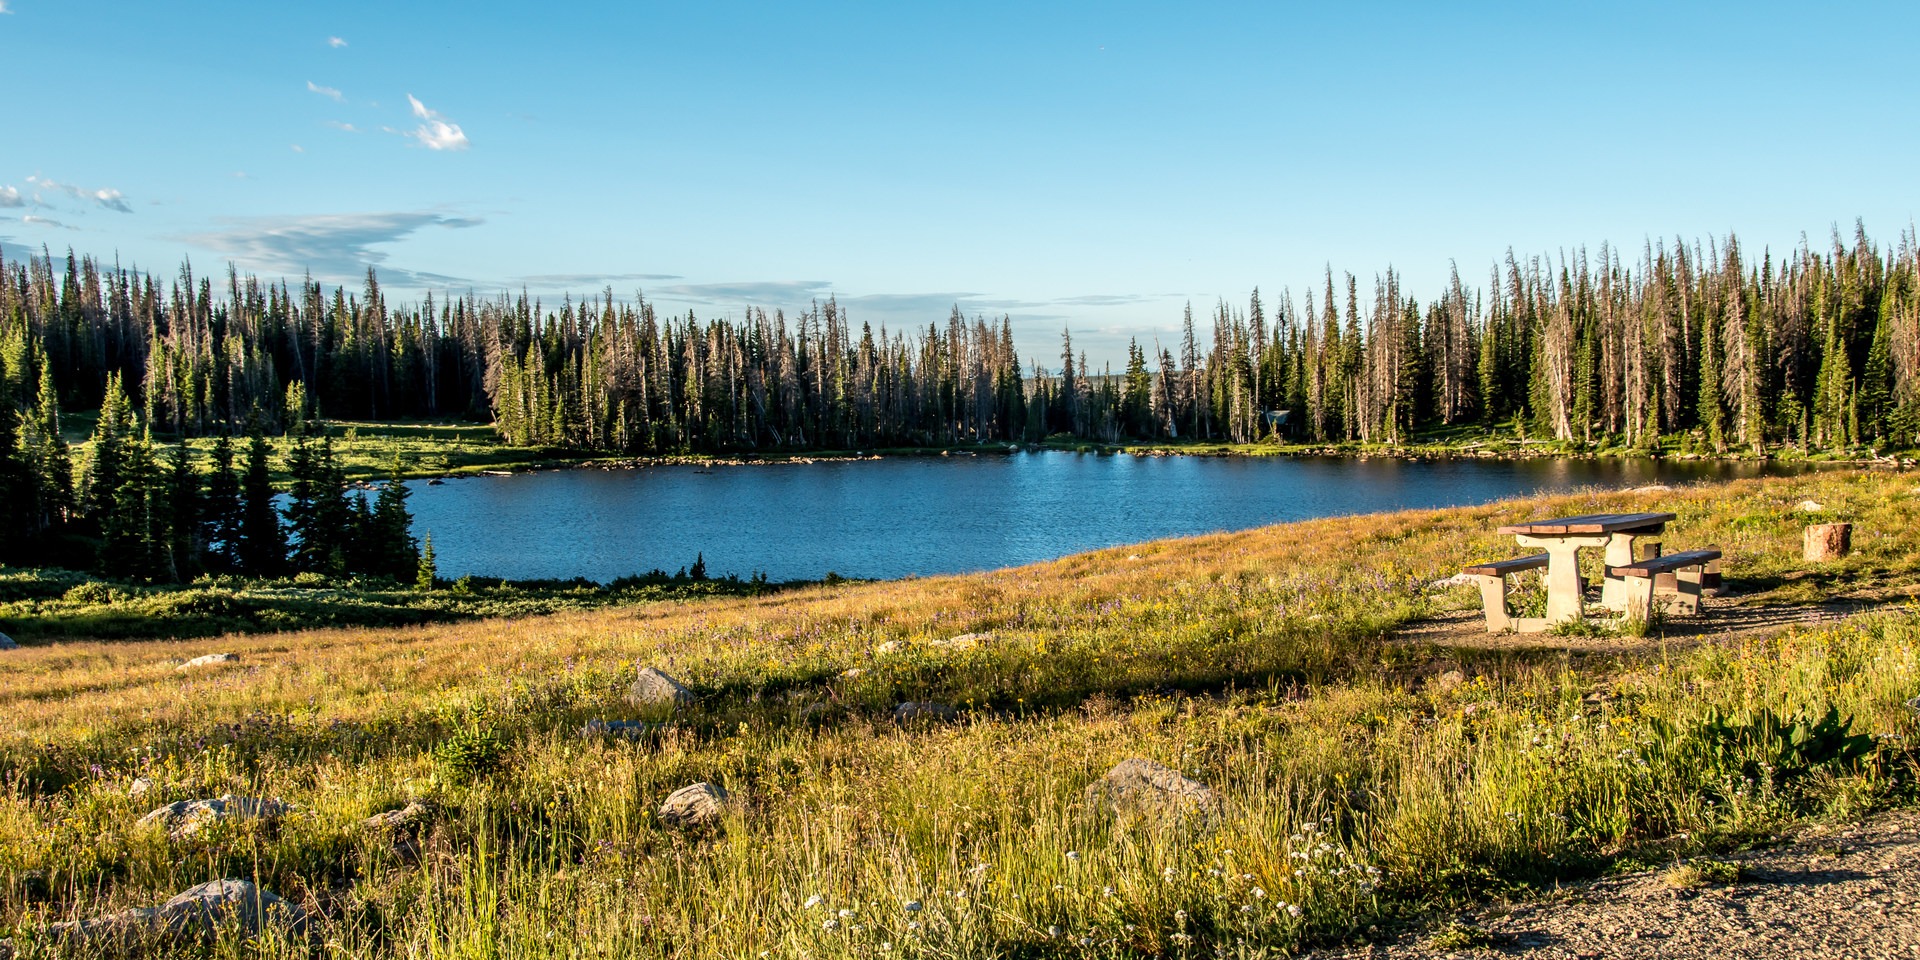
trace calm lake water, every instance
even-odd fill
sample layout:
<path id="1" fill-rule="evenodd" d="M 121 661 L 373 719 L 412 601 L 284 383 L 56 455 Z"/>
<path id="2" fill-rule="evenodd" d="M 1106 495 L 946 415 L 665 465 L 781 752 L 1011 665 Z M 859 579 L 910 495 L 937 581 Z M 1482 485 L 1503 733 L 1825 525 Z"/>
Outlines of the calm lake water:
<path id="1" fill-rule="evenodd" d="M 1022 564 L 1107 546 L 1327 516 L 1481 503 L 1536 492 L 1756 475 L 1761 465 L 1562 460 L 1405 462 L 1391 459 L 1134 457 L 1048 451 L 985 456 L 913 457 L 829 463 L 554 471 L 449 480 L 441 486 L 412 485 L 416 535 L 431 532 L 442 576 L 611 579 L 658 568 L 673 573 L 703 553 L 710 575 L 766 573 L 772 580 L 817 579 L 832 571 L 848 577 L 881 578 L 974 571 Z"/>

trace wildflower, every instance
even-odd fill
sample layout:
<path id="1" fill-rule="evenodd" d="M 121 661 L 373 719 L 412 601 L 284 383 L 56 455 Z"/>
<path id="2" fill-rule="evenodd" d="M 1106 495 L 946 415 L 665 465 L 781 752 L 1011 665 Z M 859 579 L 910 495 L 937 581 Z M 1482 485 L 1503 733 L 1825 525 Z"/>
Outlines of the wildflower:
<path id="1" fill-rule="evenodd" d="M 823 902 L 823 898 L 819 895 L 812 895 L 805 901 L 804 906 L 807 909 L 811 909 Z"/>
<path id="2" fill-rule="evenodd" d="M 1080 854 L 1076 851 L 1066 851 L 1065 858 L 1070 861 L 1076 862 L 1080 860 Z"/>
<path id="3" fill-rule="evenodd" d="M 1047 935 L 1050 937 L 1059 937 L 1063 932 L 1059 926 L 1055 925 L 1049 925 L 1047 928 Z"/>
<path id="4" fill-rule="evenodd" d="M 918 921 L 909 921 L 905 928 L 910 932 L 915 932 L 920 929 L 920 925 Z"/>
<path id="5" fill-rule="evenodd" d="M 1184 925 L 1187 919 L 1187 913 L 1183 910 L 1176 910 L 1174 917 L 1175 923 Z"/>
<path id="6" fill-rule="evenodd" d="M 842 919 L 850 919 L 855 915 L 855 911 L 851 909 L 843 909 L 837 911 L 837 915 Z"/>
<path id="7" fill-rule="evenodd" d="M 1114 895 L 1114 888 L 1111 886 L 1104 886 L 1102 889 L 1102 896 L 1111 897 Z"/>
<path id="8" fill-rule="evenodd" d="M 1286 911 L 1290 917 L 1298 918 L 1302 912 L 1301 907 L 1296 904 L 1290 904 L 1286 906 Z"/>
<path id="9" fill-rule="evenodd" d="M 822 929 L 826 931 L 832 931 L 837 929 L 840 925 L 839 921 L 835 919 L 827 919 L 822 925 Z"/>
<path id="10" fill-rule="evenodd" d="M 892 951 L 891 943 L 887 941 L 883 941 L 880 945 L 881 951 L 885 952 Z"/>
<path id="11" fill-rule="evenodd" d="M 904 904 L 904 908 L 907 912 L 914 913 L 920 912 L 923 908 L 922 902 L 915 900 L 909 900 Z"/>
<path id="12" fill-rule="evenodd" d="M 1262 899 L 1267 895 L 1263 888 L 1255 887 L 1250 892 L 1251 896 L 1257 900 Z"/>
<path id="13" fill-rule="evenodd" d="M 1254 908 L 1249 904 L 1239 906 L 1239 912 L 1242 914 L 1251 914 Z"/>

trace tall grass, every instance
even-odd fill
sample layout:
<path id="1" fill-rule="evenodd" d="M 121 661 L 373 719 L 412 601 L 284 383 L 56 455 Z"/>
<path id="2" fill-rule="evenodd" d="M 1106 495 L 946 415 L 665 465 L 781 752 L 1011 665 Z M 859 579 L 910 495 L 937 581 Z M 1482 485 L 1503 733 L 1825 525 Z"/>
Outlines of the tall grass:
<path id="1" fill-rule="evenodd" d="M 1550 637 L 1531 650 L 1490 654 L 1391 641 L 1394 625 L 1471 599 L 1426 583 L 1505 547 L 1487 533 L 1495 520 L 1645 504 L 1682 513 L 1674 532 L 1718 538 L 1734 578 L 1773 598 L 1910 586 L 1917 501 L 1902 476 L 1859 474 L 1759 481 L 1652 496 L 1592 494 L 1463 510 L 1335 520 L 1131 548 L 973 577 L 850 586 L 515 621 L 168 643 L 75 644 L 16 651 L 0 662 L 0 926 L 22 932 L 25 956 L 41 923 L 152 902 L 214 876 L 248 876 L 319 915 L 309 937 L 214 948 L 260 954 L 395 957 L 1263 955 L 1355 936 L 1424 908 L 1764 838 L 1809 818 L 1839 818 L 1914 798 L 1913 714 L 1902 703 L 1920 692 L 1920 614 L 1902 608 L 1823 630 L 1684 646 L 1648 642 L 1612 657 L 1572 657 Z M 1209 820 L 1114 814 L 1085 791 L 1119 759 L 1155 758 L 1221 791 L 1222 814 Z M 655 738 L 581 738 L 585 719 L 635 715 L 620 697 L 636 663 L 667 668 L 703 695 Z M 229 824 L 177 842 L 132 823 L 162 801 L 228 793 L 282 797 L 300 808 L 277 824 Z M 1859 759 L 1795 758 L 1761 735 L 1756 718 L 1818 717 L 1833 707 L 1876 741 Z M 1797 570 L 1798 502 L 1811 496 L 1861 522 L 1858 556 L 1830 569 Z M 671 790 L 704 779 L 736 798 L 720 829 L 678 833 L 655 814 Z M 417 798 L 439 811 L 415 845 L 361 828 L 361 819 Z M 901 728 L 887 713 L 901 699 L 939 699 L 964 709 L 958 724 Z M 457 765 L 442 744 L 485 735 L 500 743 L 498 764 Z M 169 661 L 216 648 L 242 654 L 231 669 L 181 674 Z M 969 651 L 930 642 L 982 630 L 995 638 Z M 1440 682 L 1436 659 L 1463 664 L 1464 682 Z M 136 775 L 156 785 L 137 801 L 126 794 Z"/>

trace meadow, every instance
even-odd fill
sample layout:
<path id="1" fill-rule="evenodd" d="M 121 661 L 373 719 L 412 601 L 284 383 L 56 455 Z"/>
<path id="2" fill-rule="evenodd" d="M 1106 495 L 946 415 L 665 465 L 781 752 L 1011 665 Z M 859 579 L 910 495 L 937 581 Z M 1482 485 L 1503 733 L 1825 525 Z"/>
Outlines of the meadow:
<path id="1" fill-rule="evenodd" d="M 790 590 L 451 623 L 140 641 L 66 640 L 0 653 L 0 930 L 21 957 L 74 955 L 44 925 L 149 904 L 221 876 L 251 879 L 309 911 L 306 928 L 194 946 L 208 956 L 541 957 L 802 957 L 1274 956 L 1369 937 L 1468 901 L 1529 895 L 1571 878 L 1684 861 L 1920 799 L 1913 699 L 1920 694 L 1920 490 L 1910 472 L 1825 473 L 1668 490 L 1596 491 L 1470 508 L 1333 519 L 1126 547 L 986 574 Z M 1674 511 L 1668 549 L 1720 544 L 1739 606 L 1794 607 L 1848 596 L 1877 608 L 1840 624 L 1775 632 L 1660 636 L 1499 638 L 1401 628 L 1476 606 L 1473 588 L 1434 585 L 1469 562 L 1515 555 L 1498 522 L 1624 508 Z M 1207 817 L 1113 811 L 1087 788 L 1132 756 L 1159 761 L 1218 791 L 1221 804 Z M 290 802 L 283 818 L 227 821 L 182 839 L 134 822 L 161 803 L 231 794 Z M 657 813 L 668 793 L 703 780 L 731 796 L 719 825 L 672 828 Z M 1836 518 L 1856 523 L 1854 555 L 1809 569 L 1798 556 L 1803 525 Z M 685 682 L 699 700 L 676 710 L 632 707 L 623 697 L 638 668 L 653 666 Z M 420 819 L 404 836 L 363 826 L 366 817 L 419 802 Z M 951 704 L 955 722 L 895 723 L 902 701 Z M 634 739 L 581 732 L 593 719 L 653 721 Z M 234 653 L 233 663 L 181 669 L 190 657 Z"/>

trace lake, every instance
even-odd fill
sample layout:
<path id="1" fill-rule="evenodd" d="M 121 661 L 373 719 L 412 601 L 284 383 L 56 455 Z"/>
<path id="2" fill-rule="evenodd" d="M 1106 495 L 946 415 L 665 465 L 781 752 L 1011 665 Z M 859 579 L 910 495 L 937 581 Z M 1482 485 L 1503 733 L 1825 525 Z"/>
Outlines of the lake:
<path id="1" fill-rule="evenodd" d="M 439 486 L 412 483 L 416 536 L 431 532 L 441 575 L 605 580 L 658 568 L 672 574 L 703 554 L 710 576 L 766 574 L 774 580 L 821 578 L 830 571 L 849 577 L 882 578 L 972 571 L 1024 564 L 1106 546 L 1337 515 L 1474 504 L 1538 492 L 1731 478 L 1780 469 L 1756 464 L 1552 459 L 1405 461 L 1387 458 L 1138 457 L 1047 451 L 989 455 L 904 457 L 860 461 L 564 470 L 452 479 Z"/>

